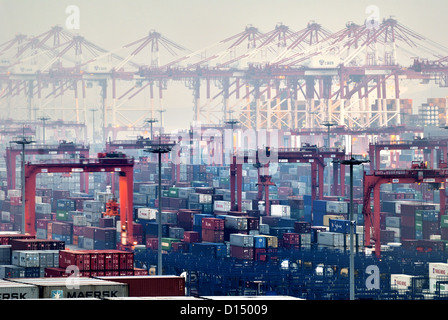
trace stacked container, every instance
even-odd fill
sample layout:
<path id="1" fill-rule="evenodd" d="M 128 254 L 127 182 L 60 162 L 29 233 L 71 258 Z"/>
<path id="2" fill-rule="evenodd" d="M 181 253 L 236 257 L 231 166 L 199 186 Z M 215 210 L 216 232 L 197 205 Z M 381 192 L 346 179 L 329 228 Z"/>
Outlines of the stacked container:
<path id="1" fill-rule="evenodd" d="M 230 236 L 230 256 L 239 259 L 250 260 L 254 260 L 254 235 L 249 235 L 236 233 L 232 233 Z"/>
<path id="2" fill-rule="evenodd" d="M 202 222 L 202 241 L 205 242 L 223 243 L 224 241 L 224 231 L 225 223 L 224 219 L 215 218 L 211 217 L 204 217 L 201 222 Z"/>

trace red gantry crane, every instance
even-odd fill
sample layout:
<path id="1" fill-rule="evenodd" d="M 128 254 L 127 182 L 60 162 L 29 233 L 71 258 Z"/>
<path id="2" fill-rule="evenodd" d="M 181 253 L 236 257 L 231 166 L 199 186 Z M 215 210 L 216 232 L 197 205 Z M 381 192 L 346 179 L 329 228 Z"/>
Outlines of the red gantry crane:
<path id="1" fill-rule="evenodd" d="M 445 184 L 448 177 L 448 169 L 433 169 L 427 168 L 424 162 L 413 162 L 412 168 L 404 170 L 400 169 L 394 170 L 376 170 L 370 174 L 364 173 L 363 186 L 364 184 L 363 213 L 365 222 L 364 235 L 365 245 L 368 246 L 374 245 L 376 257 L 380 257 L 381 253 L 380 224 L 380 188 L 382 184 L 391 183 L 426 183 L 433 184 L 435 188 L 439 188 L 440 194 L 440 211 L 441 215 L 445 215 L 446 201 Z M 373 214 L 370 206 L 373 193 Z M 441 167 L 445 167 L 443 164 Z"/>
<path id="2" fill-rule="evenodd" d="M 25 202 L 25 233 L 32 235 L 36 234 L 35 208 L 36 178 L 38 174 L 72 172 L 111 172 L 119 174 L 120 219 L 122 228 L 121 239 L 121 246 L 125 248 L 133 245 L 133 174 L 134 158 L 127 158 L 123 153 L 99 153 L 97 158 L 70 159 L 64 160 L 54 160 L 38 162 L 33 163 L 29 162 L 25 164 L 25 177 L 26 181 Z"/>
<path id="3" fill-rule="evenodd" d="M 371 174 L 375 170 L 379 170 L 381 158 L 380 157 L 380 152 L 383 150 L 426 150 L 430 151 L 429 158 L 424 161 L 429 161 L 431 168 L 434 163 L 434 150 L 442 151 L 440 156 L 446 162 L 448 139 L 436 139 L 416 138 L 411 141 L 380 141 L 373 144 L 369 144 L 369 157 L 372 163 L 370 167 Z"/>

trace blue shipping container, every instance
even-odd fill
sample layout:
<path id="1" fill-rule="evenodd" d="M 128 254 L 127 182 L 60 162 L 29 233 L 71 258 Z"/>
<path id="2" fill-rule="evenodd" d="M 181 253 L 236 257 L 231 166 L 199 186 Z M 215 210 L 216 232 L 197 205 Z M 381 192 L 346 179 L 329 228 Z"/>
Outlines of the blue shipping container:
<path id="1" fill-rule="evenodd" d="M 260 236 L 255 235 L 254 238 L 254 247 L 257 248 L 266 248 L 267 243 L 266 241 L 266 237 Z"/>
<path id="2" fill-rule="evenodd" d="M 349 220 L 337 219 L 329 219 L 329 228 L 330 232 L 334 232 L 347 234 L 350 233 L 350 222 Z M 354 228 L 354 233 L 356 229 L 356 223 L 355 221 Z"/>

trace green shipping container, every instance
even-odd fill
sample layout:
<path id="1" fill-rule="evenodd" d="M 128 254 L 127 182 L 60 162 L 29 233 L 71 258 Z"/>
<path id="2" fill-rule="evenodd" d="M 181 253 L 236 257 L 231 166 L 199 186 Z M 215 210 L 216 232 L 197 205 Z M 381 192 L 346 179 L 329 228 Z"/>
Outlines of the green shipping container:
<path id="1" fill-rule="evenodd" d="M 443 227 L 448 228 L 448 215 L 442 215 L 440 218 L 440 226 Z"/>
<path id="2" fill-rule="evenodd" d="M 56 220 L 63 221 L 67 221 L 68 219 L 68 211 L 61 210 L 57 210 L 56 213 Z"/>
<path id="3" fill-rule="evenodd" d="M 169 197 L 169 190 L 162 190 L 162 197 Z"/>
<path id="4" fill-rule="evenodd" d="M 181 240 L 176 238 L 161 238 L 161 244 L 162 250 L 171 250 L 173 242 L 181 242 Z"/>
<path id="5" fill-rule="evenodd" d="M 178 188 L 174 187 L 170 187 L 168 191 L 169 192 L 168 195 L 169 197 L 173 197 L 177 198 L 179 194 L 179 192 Z"/>

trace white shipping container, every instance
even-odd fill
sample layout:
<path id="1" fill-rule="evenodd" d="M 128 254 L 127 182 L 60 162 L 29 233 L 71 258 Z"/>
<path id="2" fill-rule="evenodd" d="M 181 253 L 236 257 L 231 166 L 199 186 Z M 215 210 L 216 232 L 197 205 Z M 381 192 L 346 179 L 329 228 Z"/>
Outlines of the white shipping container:
<path id="1" fill-rule="evenodd" d="M 231 209 L 231 202 L 229 201 L 216 200 L 218 201 L 214 201 L 214 210 L 217 211 L 230 211 Z"/>
<path id="2" fill-rule="evenodd" d="M 290 217 L 290 206 L 286 205 L 271 205 L 270 209 L 271 215 L 272 216 L 286 217 Z"/>
<path id="3" fill-rule="evenodd" d="M 94 278 L 78 277 L 76 279 L 76 286 L 70 286 L 67 277 L 56 277 L 54 278 L 26 278 L 14 279 L 15 282 L 30 284 L 39 287 L 39 298 L 51 299 L 74 298 L 94 298 L 117 297 L 124 297 L 128 296 L 128 285 L 123 283 Z M 75 284 L 74 280 L 71 284 Z"/>
<path id="4" fill-rule="evenodd" d="M 8 198 L 15 197 L 21 197 L 21 190 L 19 189 L 9 189 L 7 192 L 7 196 Z"/>
<path id="5" fill-rule="evenodd" d="M 391 284 L 391 289 L 405 290 L 410 289 L 408 288 L 412 286 L 412 279 L 415 276 L 403 274 L 391 274 L 391 278 L 390 286 Z"/>
<path id="6" fill-rule="evenodd" d="M 0 279 L 0 300 L 14 300 L 35 299 L 39 299 L 39 292 L 38 287 L 30 284 L 18 283 L 13 281 L 5 280 Z"/>
<path id="7" fill-rule="evenodd" d="M 212 203 L 212 195 L 210 194 L 199 194 L 199 203 L 204 204 Z"/>
<path id="8" fill-rule="evenodd" d="M 150 208 L 138 208 L 137 213 L 137 215 L 139 219 L 152 220 L 156 220 L 157 218 L 158 209 Z"/>
<path id="9" fill-rule="evenodd" d="M 444 281 L 448 280 L 448 278 L 442 277 L 444 278 L 439 279 L 430 277 L 429 280 L 429 289 L 430 293 L 434 293 L 438 290 L 436 289 L 440 290 L 440 293 L 444 293 L 444 294 L 448 293 L 448 284 L 446 283 L 439 283 L 439 288 L 437 288 L 437 283 L 440 281 Z"/>
<path id="10" fill-rule="evenodd" d="M 1 220 L 5 222 L 10 222 L 10 212 L 6 211 L 2 211 L 1 214 Z"/>
<path id="11" fill-rule="evenodd" d="M 326 212 L 329 213 L 337 213 L 344 214 L 348 213 L 349 204 L 348 202 L 340 201 L 327 201 L 326 204 Z"/>
<path id="12" fill-rule="evenodd" d="M 73 218 L 73 225 L 76 226 L 87 226 L 87 220 L 86 216 L 82 215 L 74 215 Z"/>
<path id="13" fill-rule="evenodd" d="M 344 234 L 340 233 L 330 232 L 320 232 L 316 235 L 318 235 L 317 242 L 319 245 L 323 245 L 336 247 L 340 247 L 344 246 Z"/>
<path id="14" fill-rule="evenodd" d="M 442 276 L 448 276 L 448 263 L 429 263 L 429 278 L 436 278 Z"/>

